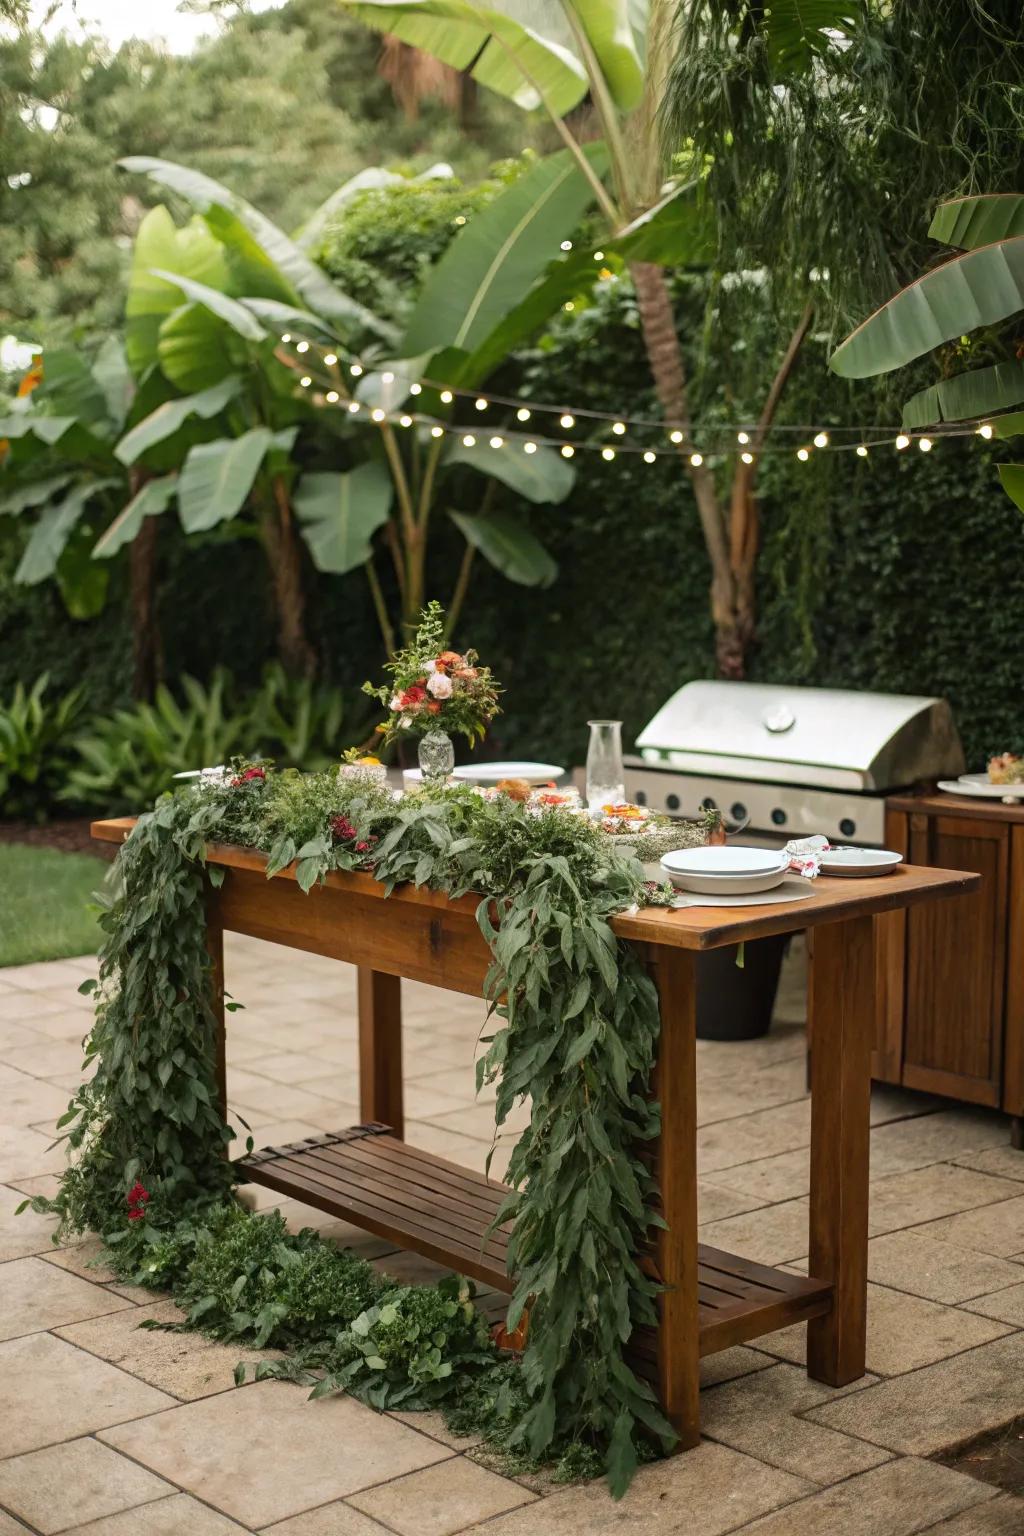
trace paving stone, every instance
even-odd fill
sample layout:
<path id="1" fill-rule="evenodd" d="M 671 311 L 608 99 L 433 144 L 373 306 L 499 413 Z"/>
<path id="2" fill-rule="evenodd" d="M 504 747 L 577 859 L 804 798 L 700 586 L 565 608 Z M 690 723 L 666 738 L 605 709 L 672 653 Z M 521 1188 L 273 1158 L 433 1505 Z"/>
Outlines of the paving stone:
<path id="1" fill-rule="evenodd" d="M 10 1180 L 10 1185 L 23 1195 L 32 1198 L 40 1196 L 50 1200 L 54 1199 L 60 1191 L 61 1181 L 57 1174 L 51 1173 L 28 1178 L 18 1177 Z"/>
<path id="2" fill-rule="evenodd" d="M 929 1528 L 929 1536 L 1019 1536 L 1024 1529 L 1024 1500 L 1010 1495 L 1001 1495 L 973 1507 L 951 1518 Z"/>
<path id="3" fill-rule="evenodd" d="M 75 1239 L 62 1248 L 51 1248 L 42 1256 L 46 1262 L 99 1285 L 107 1285 L 117 1280 L 116 1274 L 103 1257 L 105 1250 L 101 1239 L 93 1237 Z"/>
<path id="4" fill-rule="evenodd" d="M 775 1202 L 805 1196 L 809 1193 L 809 1148 L 802 1147 L 795 1150 L 710 1172 L 703 1182 L 763 1202 Z"/>
<path id="5" fill-rule="evenodd" d="M 1024 1280 L 1021 1283 L 963 1303 L 963 1310 L 999 1320 L 1024 1329 Z"/>
<path id="6" fill-rule="evenodd" d="M 252 1073 L 245 1073 L 246 1083 L 240 1086 L 233 1080 L 241 1073 L 229 1073 L 229 1093 L 233 1104 L 238 1104 L 243 1112 L 250 1110 L 260 1112 L 267 1118 L 278 1120 L 297 1119 L 317 1124 L 324 1115 L 331 1115 L 333 1124 L 337 1125 L 339 1112 L 338 1102 L 316 1091 L 289 1084 L 275 1084 Z M 343 1118 L 343 1124 L 353 1123 Z"/>
<path id="7" fill-rule="evenodd" d="M 1016 1198 L 1001 1200 L 997 1205 L 985 1205 L 978 1209 L 964 1209 L 958 1214 L 934 1221 L 918 1229 L 922 1235 L 975 1251 L 1006 1257 L 1024 1249 L 1024 1194 L 1018 1194 Z"/>
<path id="8" fill-rule="evenodd" d="M 66 1162 L 64 1146 L 53 1146 L 54 1137 L 31 1129 L 0 1122 L 0 1182 L 10 1183 L 21 1178 L 62 1171 Z"/>
<path id="9" fill-rule="evenodd" d="M 307 1083 L 313 1091 L 328 1097 L 333 1097 L 323 1085 L 329 1075 L 324 1070 L 324 1061 L 306 1052 L 285 1051 L 262 1055 L 248 1064 L 247 1072 L 279 1083 L 298 1084 Z M 354 1096 L 350 1091 L 342 1097 L 350 1099 Z"/>
<path id="10" fill-rule="evenodd" d="M 1001 1336 L 976 1327 L 977 1321 L 961 1310 L 869 1283 L 867 1317 L 867 1369 L 884 1377 L 919 1368 Z M 806 1360 L 806 1327 L 798 1324 L 759 1338 L 756 1346 L 793 1363 L 803 1364 Z"/>
<path id="11" fill-rule="evenodd" d="M 449 1430 L 440 1411 L 429 1410 L 404 1412 L 391 1410 L 388 1415 L 459 1453 L 474 1449 L 482 1443 L 482 1436 L 478 1434 L 458 1435 Z"/>
<path id="12" fill-rule="evenodd" d="M 802 1056 L 767 1067 L 744 1071 L 742 1093 L 738 1092 L 735 1079 L 727 1076 L 720 1077 L 708 1076 L 698 1070 L 698 1093 L 697 1100 L 698 1126 L 736 1118 L 753 1112 L 807 1098 L 806 1071 Z"/>
<path id="13" fill-rule="evenodd" d="M 258 1528 L 448 1457 L 452 1454 L 438 1443 L 344 1396 L 310 1403 L 307 1389 L 280 1382 L 264 1382 L 170 1409 L 102 1433 L 101 1438 L 243 1524 Z M 262 1446 L 273 1454 L 258 1454 Z"/>
<path id="14" fill-rule="evenodd" d="M 834 1536 L 910 1536 L 932 1528 L 939 1519 L 968 1510 L 967 1520 L 974 1517 L 995 1492 L 974 1480 L 930 1462 L 905 1459 L 874 1468 L 743 1528 L 743 1536 Z M 976 1529 L 968 1525 L 963 1528 L 965 1536 Z"/>
<path id="15" fill-rule="evenodd" d="M 907 1171 L 941 1161 L 949 1161 L 968 1151 L 974 1151 L 1006 1141 L 1006 1120 L 995 1112 L 970 1109 L 956 1109 L 943 1111 L 882 1126 L 874 1131 L 871 1138 L 871 1162 L 875 1176 Z"/>
<path id="16" fill-rule="evenodd" d="M 748 1379 L 730 1382 L 706 1393 L 701 1400 L 701 1427 L 708 1436 L 767 1463 L 820 1484 L 831 1483 L 863 1471 L 888 1459 L 889 1453 L 853 1437 L 830 1430 L 795 1415 L 836 1394 L 795 1367 L 780 1365 Z"/>
<path id="17" fill-rule="evenodd" d="M 992 1255 L 977 1253 L 914 1231 L 901 1231 L 880 1236 L 869 1241 L 868 1273 L 870 1280 L 937 1301 L 957 1303 L 1018 1283 L 1022 1277 L 1018 1266 Z"/>
<path id="18" fill-rule="evenodd" d="M 41 1029 L 41 1025 L 36 1022 L 45 1016 L 65 1012 L 64 1005 L 53 998 L 38 1000 L 28 991 L 13 988 L 0 994 L 0 1021 L 19 1023 L 23 1023 L 34 1029 Z"/>
<path id="19" fill-rule="evenodd" d="M 80 1043 L 70 1040 L 37 1037 L 36 1042 L 5 1051 L 4 1056 L 5 1063 L 31 1076 L 45 1079 L 70 1074 L 81 1075 L 83 1068 L 84 1053 Z"/>
<path id="20" fill-rule="evenodd" d="M 701 1390 L 770 1368 L 775 1364 L 772 1356 L 742 1345 L 738 1345 L 706 1356 L 700 1362 L 700 1382 Z"/>
<path id="21" fill-rule="evenodd" d="M 32 1536 L 29 1528 L 0 1509 L 0 1536 Z"/>
<path id="22" fill-rule="evenodd" d="M 0 1262 L 25 1257 L 52 1249 L 52 1235 L 58 1223 L 56 1216 L 34 1212 L 30 1207 L 19 1214 L 15 1214 L 25 1197 L 20 1191 L 0 1184 Z"/>
<path id="23" fill-rule="evenodd" d="M 66 1091 L 26 1073 L 0 1066 L 0 1124 L 31 1126 L 43 1122 L 51 1128 L 68 1107 L 68 1095 Z"/>
<path id="24" fill-rule="evenodd" d="M 1020 1194 L 1019 1187 L 1011 1181 L 953 1165 L 943 1163 L 875 1179 L 870 1186 L 869 1229 L 872 1235 L 937 1221 L 941 1218 L 1001 1202 L 1007 1203 Z M 938 1236 L 944 1235 L 932 1228 L 923 1235 Z M 972 1242 L 964 1245 L 975 1248 L 980 1245 Z"/>
<path id="25" fill-rule="evenodd" d="M 698 1181 L 698 1222 L 704 1224 L 725 1219 L 729 1217 L 757 1209 L 768 1202 L 704 1181 Z"/>
<path id="26" fill-rule="evenodd" d="M 46 1043 L 46 1037 L 25 1023 L 5 1018 L 0 1007 L 0 1048 L 5 1054 L 5 1061 L 9 1052 L 22 1046 Z M 3 994 L 0 994 L 0 1005 L 3 1001 Z"/>
<path id="27" fill-rule="evenodd" d="M 102 1288 L 31 1256 L 0 1264 L 0 1341 L 128 1308 L 134 1310 L 129 1303 Z"/>
<path id="28" fill-rule="evenodd" d="M 128 1310 L 54 1329 L 58 1336 L 115 1365 L 173 1397 L 190 1401 L 234 1388 L 234 1368 L 240 1359 L 274 1358 L 271 1353 L 236 1344 L 220 1344 L 191 1331 L 186 1333 L 141 1329 L 142 1321 L 151 1318 L 163 1323 L 181 1322 L 185 1314 L 171 1301 L 156 1301 L 149 1297 L 143 1306 L 128 1306 Z"/>
<path id="29" fill-rule="evenodd" d="M 763 1207 L 745 1214 L 709 1223 L 700 1228 L 700 1237 L 702 1242 L 756 1262 L 772 1265 L 788 1261 L 806 1252 L 808 1241 L 808 1203 L 805 1198 Z"/>
<path id="30" fill-rule="evenodd" d="M 893 1121 L 931 1113 L 942 1108 L 945 1101 L 923 1093 L 899 1088 L 886 1084 L 872 1084 L 870 1110 L 870 1122 L 872 1127 L 884 1125 Z"/>
<path id="31" fill-rule="evenodd" d="M 93 1439 L 82 1438 L 0 1461 L 0 1503 L 25 1519 L 46 1536 L 165 1497 L 175 1491 L 166 1482 Z M 139 1510 L 140 1531 L 145 1528 L 145 1511 Z"/>
<path id="32" fill-rule="evenodd" d="M 720 1445 L 705 1440 L 698 1448 L 640 1469 L 621 1501 L 610 1499 L 606 1484 L 600 1480 L 556 1492 L 545 1499 L 470 1529 L 485 1536 L 603 1536 L 611 1531 L 620 1536 L 716 1536 L 741 1529 L 747 1521 L 802 1497 L 815 1485 Z"/>
<path id="33" fill-rule="evenodd" d="M 1013 1334 L 920 1370 L 882 1382 L 852 1396 L 810 1411 L 813 1420 L 908 1455 L 928 1455 L 977 1436 L 1012 1419 L 1021 1412 L 1021 1381 L 1024 1368 L 1024 1335 Z"/>
<path id="34" fill-rule="evenodd" d="M 519 1484 L 491 1472 L 460 1456 L 453 1460 L 406 1475 L 350 1496 L 349 1502 L 356 1508 L 377 1519 L 402 1536 L 449 1536 L 479 1522 L 534 1501 L 535 1496 Z"/>
<path id="35" fill-rule="evenodd" d="M 177 1494 L 146 1505 L 140 1510 L 132 1510 L 75 1527 L 64 1536 L 244 1536 L 245 1528 L 185 1494 Z"/>
<path id="36" fill-rule="evenodd" d="M 384 1526 L 344 1502 L 334 1502 L 264 1529 L 260 1536 L 392 1536 Z"/>
<path id="37" fill-rule="evenodd" d="M 773 1025 L 769 1035 L 750 1041 L 697 1041 L 698 1070 L 707 1077 L 728 1075 L 736 1081 L 736 1074 L 759 1070 L 787 1060 L 798 1059 L 802 1062 L 806 1054 L 806 1031 L 803 1022 L 786 1025 Z"/>
<path id="38" fill-rule="evenodd" d="M 764 1110 L 741 1119 L 700 1128 L 697 1133 L 697 1155 L 698 1171 L 701 1177 L 757 1159 L 808 1146 L 810 1135 L 810 1100 L 802 1100 L 795 1103 Z"/>
<path id="39" fill-rule="evenodd" d="M 1016 1149 L 1005 1143 L 980 1150 L 959 1155 L 953 1160 L 959 1165 L 1013 1180 L 1024 1181 L 1024 1150 Z"/>
<path id="40" fill-rule="evenodd" d="M 0 1344 L 0 1425 L 4 1426 L 4 1447 L 6 1455 L 14 1455 L 92 1432 L 173 1405 L 173 1399 L 116 1368 L 47 1333 L 36 1333 Z"/>

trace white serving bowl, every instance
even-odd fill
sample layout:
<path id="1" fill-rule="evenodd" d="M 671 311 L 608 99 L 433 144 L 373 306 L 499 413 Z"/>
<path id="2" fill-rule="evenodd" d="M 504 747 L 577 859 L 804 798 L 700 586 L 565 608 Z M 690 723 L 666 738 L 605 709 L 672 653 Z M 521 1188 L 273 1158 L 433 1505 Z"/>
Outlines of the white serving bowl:
<path id="1" fill-rule="evenodd" d="M 851 848 L 832 848 L 822 855 L 821 874 L 851 878 L 859 878 L 877 876 L 890 872 L 903 861 L 903 856 L 897 852 L 877 849 Z"/>
<path id="2" fill-rule="evenodd" d="M 788 867 L 789 859 L 781 850 L 747 847 L 740 845 L 710 845 L 676 850 L 664 855 L 662 862 L 667 871 L 697 876 L 734 877 L 758 876 L 783 871 Z"/>

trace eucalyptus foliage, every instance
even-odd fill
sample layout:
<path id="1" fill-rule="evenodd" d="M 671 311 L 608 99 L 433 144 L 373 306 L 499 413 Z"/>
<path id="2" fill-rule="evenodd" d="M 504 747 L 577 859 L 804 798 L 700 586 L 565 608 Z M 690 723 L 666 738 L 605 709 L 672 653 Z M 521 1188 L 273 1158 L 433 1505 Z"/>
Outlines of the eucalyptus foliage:
<path id="1" fill-rule="evenodd" d="M 653 1225 L 655 1189 L 640 1149 L 659 1134 L 659 1112 L 648 1093 L 659 1025 L 656 992 L 634 953 L 617 942 L 609 920 L 646 896 L 641 867 L 615 854 L 588 820 L 556 810 L 535 813 L 503 796 L 488 801 L 469 788 L 426 788 L 399 801 L 369 778 L 281 773 L 241 762 L 226 782 L 181 790 L 141 818 L 118 855 L 116 893 L 105 916 L 97 1017 L 87 1048 L 98 1069 L 63 1117 L 78 1157 L 65 1175 L 56 1204 L 65 1228 L 97 1230 L 136 1281 L 173 1284 L 195 1325 L 231 1338 L 291 1349 L 286 1362 L 261 1362 L 258 1373 L 317 1380 L 316 1393 L 350 1390 L 377 1406 L 458 1400 L 464 1385 L 481 1405 L 482 1425 L 507 1450 L 532 1460 L 604 1461 L 614 1493 L 623 1492 L 651 1435 L 667 1449 L 674 1434 L 623 1355 L 635 1327 L 655 1323 L 655 1285 L 642 1274 L 635 1257 Z M 509 1258 L 516 1285 L 508 1327 L 530 1314 L 521 1370 L 513 1379 L 497 1360 L 464 1285 L 383 1291 L 346 1256 L 335 1258 L 231 1213 L 230 1190 L 239 1173 L 223 1155 L 232 1134 L 218 1107 L 203 901 L 205 882 L 224 873 L 203 863 L 210 840 L 245 844 L 268 851 L 268 876 L 294 861 L 298 884 L 307 891 L 334 869 L 369 869 L 390 891 L 401 882 L 481 898 L 477 919 L 493 955 L 485 989 L 496 1026 L 478 1076 L 498 1082 L 496 1125 L 527 1095 L 532 1119 L 512 1154 L 509 1195 L 496 1221 L 515 1220 Z"/>

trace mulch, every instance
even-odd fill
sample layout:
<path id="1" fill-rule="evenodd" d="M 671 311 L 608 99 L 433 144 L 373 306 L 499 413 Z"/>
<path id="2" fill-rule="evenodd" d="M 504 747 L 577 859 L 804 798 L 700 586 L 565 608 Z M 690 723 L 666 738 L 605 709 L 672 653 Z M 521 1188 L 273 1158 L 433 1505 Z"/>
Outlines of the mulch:
<path id="1" fill-rule="evenodd" d="M 117 852 L 117 845 L 95 842 L 90 835 L 91 817 L 75 817 L 58 819 L 43 824 L 14 820 L 0 820 L 0 843 L 25 845 L 48 848 L 64 852 L 86 853 L 111 863 Z"/>

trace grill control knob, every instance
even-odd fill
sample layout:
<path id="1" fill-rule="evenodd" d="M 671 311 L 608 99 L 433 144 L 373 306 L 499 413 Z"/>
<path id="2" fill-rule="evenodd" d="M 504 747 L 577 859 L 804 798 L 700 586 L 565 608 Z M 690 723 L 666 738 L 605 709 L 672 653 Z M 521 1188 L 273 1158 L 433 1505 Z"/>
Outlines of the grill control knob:
<path id="1" fill-rule="evenodd" d="M 713 798 L 709 797 L 705 797 L 701 802 L 700 807 L 702 811 L 708 812 L 717 810 L 717 805 Z"/>
<path id="2" fill-rule="evenodd" d="M 730 814 L 733 820 L 738 822 L 746 820 L 748 815 L 747 807 L 741 802 L 735 802 L 730 809 Z"/>
<path id="3" fill-rule="evenodd" d="M 671 793 L 666 796 L 666 806 L 669 811 L 678 811 L 680 806 L 680 800 L 678 795 Z"/>
<path id="4" fill-rule="evenodd" d="M 771 821 L 778 826 L 784 826 L 788 820 L 786 811 L 781 808 L 777 807 L 772 809 L 771 814 Z"/>
<path id="5" fill-rule="evenodd" d="M 644 807 L 647 803 L 647 797 L 646 792 L 642 790 L 637 790 L 635 796 L 635 803 Z"/>
<path id="6" fill-rule="evenodd" d="M 840 820 L 839 825 L 840 832 L 846 837 L 853 837 L 856 832 L 856 823 L 852 819 L 847 817 Z"/>

